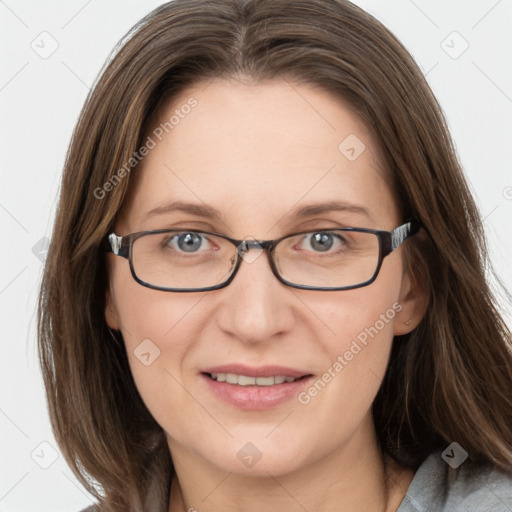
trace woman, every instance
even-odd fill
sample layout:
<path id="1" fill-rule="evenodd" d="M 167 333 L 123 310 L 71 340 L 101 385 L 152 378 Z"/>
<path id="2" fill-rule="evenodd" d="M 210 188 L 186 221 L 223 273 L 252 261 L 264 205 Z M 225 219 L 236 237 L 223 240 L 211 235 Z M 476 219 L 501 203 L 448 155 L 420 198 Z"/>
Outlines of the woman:
<path id="1" fill-rule="evenodd" d="M 100 509 L 127 511 L 311 510 L 394 511 L 509 510 L 512 506 L 512 364 L 510 335 L 484 277 L 487 260 L 482 224 L 458 162 L 440 108 L 410 54 L 379 22 L 346 0 L 230 0 L 176 0 L 157 9 L 141 22 L 110 62 L 88 98 L 70 145 L 51 248 L 47 259 L 40 300 L 40 351 L 54 432 L 65 457 L 79 479 L 98 500 Z"/>

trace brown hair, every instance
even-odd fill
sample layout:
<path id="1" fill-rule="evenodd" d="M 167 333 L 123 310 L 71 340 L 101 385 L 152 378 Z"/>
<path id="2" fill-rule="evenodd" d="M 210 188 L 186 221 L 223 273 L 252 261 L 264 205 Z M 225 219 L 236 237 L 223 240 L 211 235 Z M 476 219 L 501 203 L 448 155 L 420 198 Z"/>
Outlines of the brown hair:
<path id="1" fill-rule="evenodd" d="M 244 75 L 256 81 L 280 77 L 321 87 L 351 106 L 372 131 L 392 177 L 404 219 L 419 219 L 430 236 L 412 239 L 404 247 L 408 267 L 426 289 L 429 304 L 423 321 L 411 334 L 395 337 L 389 367 L 372 409 L 382 450 L 402 464 L 416 469 L 428 454 L 456 440 L 477 464 L 487 464 L 512 472 L 512 378 L 511 337 L 484 276 L 488 263 L 482 223 L 461 169 L 440 107 L 413 58 L 392 34 L 374 18 L 346 0 L 175 0 L 159 7 L 137 25 L 106 66 L 86 102 L 74 132 L 66 160 L 53 236 L 46 263 L 39 302 L 39 349 L 53 429 L 64 456 L 79 479 L 101 501 L 104 510 L 143 510 L 151 476 L 158 475 L 156 491 L 162 507 L 166 507 L 173 466 L 163 432 L 143 404 L 132 378 L 120 332 L 110 333 L 104 314 L 108 276 L 101 242 L 110 230 L 129 190 L 130 172 L 120 179 L 119 171 L 141 145 L 150 123 L 163 103 L 192 83 L 224 76 Z M 117 175 L 115 186 L 99 199 L 97 191 Z"/>

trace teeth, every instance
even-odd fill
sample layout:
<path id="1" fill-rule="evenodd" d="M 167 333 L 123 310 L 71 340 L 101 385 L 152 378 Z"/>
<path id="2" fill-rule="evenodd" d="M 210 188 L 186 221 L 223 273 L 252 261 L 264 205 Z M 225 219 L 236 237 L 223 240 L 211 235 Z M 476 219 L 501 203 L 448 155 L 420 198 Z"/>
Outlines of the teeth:
<path id="1" fill-rule="evenodd" d="M 255 385 L 256 383 L 256 379 L 255 377 L 251 377 L 241 375 L 236 378 L 236 375 L 233 383 L 245 386 L 246 385 Z"/>
<path id="2" fill-rule="evenodd" d="M 232 384 L 238 384 L 238 376 L 234 374 L 228 374 L 230 373 L 226 374 L 226 382 Z"/>
<path id="3" fill-rule="evenodd" d="M 292 382 L 296 380 L 295 378 L 281 376 L 259 377 L 252 377 L 243 375 L 239 375 L 227 373 L 211 373 L 211 378 L 219 382 L 226 382 L 231 384 L 235 384 L 243 386 L 255 385 L 262 386 L 269 386 L 286 382 Z"/>
<path id="4" fill-rule="evenodd" d="M 257 385 L 264 386 L 269 386 L 282 383 L 284 381 L 279 381 L 277 380 L 282 378 L 280 377 L 275 377 L 269 376 L 271 377 L 259 377 L 254 379 L 254 380 Z M 241 383 L 242 376 L 240 376 L 239 384 L 240 383 Z"/>

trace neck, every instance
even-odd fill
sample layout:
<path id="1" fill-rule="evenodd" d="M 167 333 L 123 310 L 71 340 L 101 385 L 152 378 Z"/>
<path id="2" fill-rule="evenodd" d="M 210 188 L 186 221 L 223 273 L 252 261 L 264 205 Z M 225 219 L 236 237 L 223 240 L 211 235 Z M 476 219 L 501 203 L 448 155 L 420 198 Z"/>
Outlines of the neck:
<path id="1" fill-rule="evenodd" d="M 361 512 L 370 510 L 378 512 L 395 512 L 403 498 L 414 475 L 411 470 L 401 467 L 381 452 L 378 446 L 372 422 L 372 435 L 370 443 L 367 436 L 361 435 L 362 429 L 343 447 L 301 468 L 279 475 L 250 476 L 222 471 L 179 446 L 170 443 L 171 452 L 176 471 L 172 481 L 169 512 L 204 512 L 233 511 L 254 512 L 264 510 L 278 510 L 285 512 L 304 510 L 342 511 Z"/>

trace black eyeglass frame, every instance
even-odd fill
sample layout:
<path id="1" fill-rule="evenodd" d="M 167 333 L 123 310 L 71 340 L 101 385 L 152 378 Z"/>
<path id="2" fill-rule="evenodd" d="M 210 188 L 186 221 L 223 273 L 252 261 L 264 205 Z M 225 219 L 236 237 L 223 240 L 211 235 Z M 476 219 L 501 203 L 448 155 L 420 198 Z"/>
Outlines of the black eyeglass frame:
<path id="1" fill-rule="evenodd" d="M 391 231 L 387 231 L 364 228 L 329 228 L 305 231 L 289 234 L 275 240 L 238 240 L 219 233 L 190 229 L 164 229 L 138 232 L 123 236 L 118 236 L 114 233 L 109 234 L 104 241 L 105 250 L 118 256 L 128 259 L 132 276 L 140 285 L 156 290 L 174 292 L 196 292 L 216 290 L 226 287 L 231 283 L 238 271 L 245 252 L 252 248 L 259 248 L 266 251 L 270 267 L 276 278 L 282 283 L 293 288 L 320 291 L 339 291 L 359 288 L 367 286 L 375 281 L 382 265 L 383 260 L 406 240 L 419 232 L 422 226 L 418 221 L 412 220 L 401 225 Z M 279 273 L 275 264 L 273 255 L 277 244 L 286 239 L 303 234 L 328 232 L 329 233 L 337 231 L 369 233 L 376 235 L 379 241 L 379 257 L 376 269 L 371 278 L 359 284 L 341 287 L 319 287 L 295 284 L 284 279 Z M 198 288 L 172 288 L 156 286 L 141 280 L 136 274 L 133 264 L 132 251 L 133 243 L 139 238 L 151 234 L 174 233 L 189 233 L 208 234 L 223 238 L 233 244 L 237 250 L 237 261 L 229 277 L 222 283 L 208 287 Z"/>

